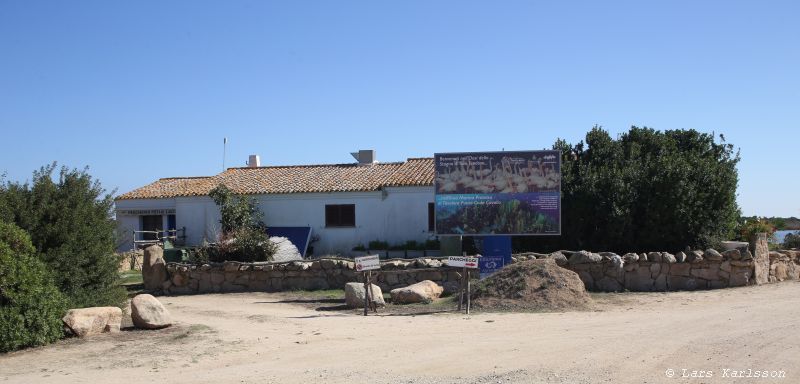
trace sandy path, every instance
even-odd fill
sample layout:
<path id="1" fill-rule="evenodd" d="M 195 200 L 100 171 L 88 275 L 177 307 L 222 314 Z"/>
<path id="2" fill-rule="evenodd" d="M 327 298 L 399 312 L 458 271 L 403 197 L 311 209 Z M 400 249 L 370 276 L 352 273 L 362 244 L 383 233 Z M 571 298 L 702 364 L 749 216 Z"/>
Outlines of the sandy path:
<path id="1" fill-rule="evenodd" d="M 702 383 L 767 382 L 800 383 L 800 283 L 788 282 L 780 284 L 702 292 L 598 295 L 597 311 L 558 313 L 478 313 L 468 317 L 457 313 L 409 316 L 391 315 L 363 317 L 345 311 L 317 311 L 305 305 L 278 302 L 286 296 L 258 293 L 172 297 L 162 298 L 179 324 L 163 331 L 132 331 L 85 340 L 71 339 L 49 346 L 0 356 L 0 382 L 5 383 L 183 383 L 434 383 L 537 383 L 541 382 L 588 383 Z M 785 379 L 725 378 L 723 369 L 743 370 L 748 368 L 785 372 Z M 684 369 L 713 371 L 711 378 L 680 378 Z M 670 379 L 665 376 L 666 369 L 674 369 L 676 377 Z"/>

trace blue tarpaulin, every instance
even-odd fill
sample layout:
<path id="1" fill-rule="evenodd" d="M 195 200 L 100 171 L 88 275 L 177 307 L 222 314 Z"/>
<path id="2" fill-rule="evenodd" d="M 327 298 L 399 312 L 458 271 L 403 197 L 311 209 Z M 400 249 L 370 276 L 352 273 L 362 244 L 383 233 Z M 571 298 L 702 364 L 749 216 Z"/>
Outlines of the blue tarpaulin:
<path id="1" fill-rule="evenodd" d="M 267 227 L 267 234 L 271 237 L 286 237 L 297 247 L 303 258 L 305 258 L 307 249 L 310 240 L 312 228 L 310 227 Z"/>

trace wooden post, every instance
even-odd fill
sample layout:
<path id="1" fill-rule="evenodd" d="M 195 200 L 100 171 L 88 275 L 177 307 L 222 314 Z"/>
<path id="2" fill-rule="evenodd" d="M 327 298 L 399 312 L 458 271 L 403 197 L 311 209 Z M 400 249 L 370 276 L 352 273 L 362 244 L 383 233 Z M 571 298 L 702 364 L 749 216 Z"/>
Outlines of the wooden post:
<path id="1" fill-rule="evenodd" d="M 363 315 L 366 316 L 368 315 L 369 301 L 370 301 L 369 290 L 368 288 L 370 284 L 370 283 L 367 271 L 363 272 L 364 286 L 364 310 Z"/>
<path id="2" fill-rule="evenodd" d="M 469 271 L 467 271 L 466 278 L 466 297 L 467 295 L 466 302 L 466 314 L 469 315 L 470 313 L 470 295 L 471 297 L 470 280 Z"/>
<path id="3" fill-rule="evenodd" d="M 369 303 L 370 307 L 374 313 L 377 313 L 377 307 L 374 298 L 374 292 L 372 288 L 371 278 L 372 270 L 368 271 L 368 277 L 369 285 L 368 283 L 369 296 L 370 298 Z"/>

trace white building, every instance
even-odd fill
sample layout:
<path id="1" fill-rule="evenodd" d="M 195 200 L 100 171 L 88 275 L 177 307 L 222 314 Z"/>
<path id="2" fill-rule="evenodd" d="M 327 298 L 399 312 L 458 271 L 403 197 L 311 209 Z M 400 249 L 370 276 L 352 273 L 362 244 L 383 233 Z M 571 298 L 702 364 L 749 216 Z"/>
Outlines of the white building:
<path id="1" fill-rule="evenodd" d="M 132 236 L 134 230 L 157 230 L 185 228 L 185 245 L 200 245 L 204 240 L 212 242 L 219 236 L 220 212 L 215 203 L 208 197 L 208 193 L 219 184 L 224 184 L 235 193 L 249 195 L 256 199 L 264 215 L 264 222 L 269 227 L 311 227 L 312 231 L 314 254 L 348 254 L 355 245 L 365 245 L 374 240 L 384 241 L 390 244 L 402 244 L 410 240 L 422 242 L 433 238 L 434 167 L 432 158 L 415 158 L 402 162 L 382 163 L 374 162 L 374 151 L 359 151 L 359 163 L 341 164 L 286 166 L 260 166 L 256 156 L 252 156 L 247 168 L 230 168 L 215 176 L 164 178 L 119 196 L 115 199 L 117 220 L 122 233 L 128 234 L 127 241 L 120 246 L 121 251 L 133 249 Z"/>

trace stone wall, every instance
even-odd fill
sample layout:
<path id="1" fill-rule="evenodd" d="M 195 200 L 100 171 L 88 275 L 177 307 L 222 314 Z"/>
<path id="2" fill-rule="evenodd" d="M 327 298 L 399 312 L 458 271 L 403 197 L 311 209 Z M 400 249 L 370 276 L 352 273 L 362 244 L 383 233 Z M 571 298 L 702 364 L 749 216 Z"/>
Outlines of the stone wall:
<path id="1" fill-rule="evenodd" d="M 590 291 L 668 291 L 725 288 L 798 279 L 800 272 L 800 251 L 767 252 L 766 237 L 755 239 L 751 247 L 719 252 L 713 249 L 671 253 L 666 252 L 630 253 L 622 255 L 607 252 L 593 253 L 585 251 L 561 251 L 548 254 L 527 253 L 513 255 L 513 262 L 542 258 L 553 258 L 558 265 L 576 272 Z M 163 277 L 156 277 L 161 283 L 148 285 L 155 288 L 149 290 L 167 294 L 184 294 L 225 292 L 342 289 L 347 282 L 361 281 L 361 273 L 356 272 L 354 263 L 351 259 L 325 258 L 325 259 L 284 262 L 245 263 L 231 262 L 196 265 L 169 263 L 160 269 L 156 266 L 144 269 L 156 271 L 165 270 Z M 429 279 L 443 286 L 446 292 L 456 292 L 459 283 L 461 270 L 446 267 L 446 258 L 425 258 L 421 259 L 397 259 L 383 261 L 375 283 L 385 291 Z M 154 249 L 153 260 L 159 260 Z M 471 271 L 472 277 L 477 277 L 476 271 Z"/>
<path id="2" fill-rule="evenodd" d="M 672 254 L 666 252 L 630 253 L 621 256 L 611 253 L 568 252 L 562 251 L 563 257 L 557 259 L 560 265 L 577 273 L 588 290 L 610 292 L 627 290 L 632 291 L 668 291 L 725 288 L 756 284 L 754 273 L 755 261 L 752 253 L 747 250 L 734 250 L 721 253 L 711 249 L 704 251 L 697 250 Z"/>
<path id="3" fill-rule="evenodd" d="M 768 281 L 770 283 L 781 282 L 787 280 L 800 280 L 800 250 L 780 250 L 780 251 L 769 252 L 769 257 L 770 265 Z"/>
<path id="4" fill-rule="evenodd" d="M 332 258 L 286 262 L 241 263 L 237 262 L 213 263 L 198 265 L 167 263 L 166 268 L 168 279 L 161 285 L 161 292 L 167 294 L 182 294 L 228 292 L 336 289 L 343 289 L 347 282 L 362 282 L 362 273 L 356 271 L 354 262 L 348 259 Z M 457 290 L 460 277 L 460 270 L 443 267 L 443 258 L 407 259 L 388 260 L 381 263 L 381 273 L 377 274 L 375 284 L 385 291 L 410 285 L 423 280 L 431 280 L 443 286 L 449 293 Z"/>
<path id="5" fill-rule="evenodd" d="M 142 250 L 131 251 L 125 252 L 118 254 L 120 257 L 120 264 L 118 270 L 120 272 L 124 272 L 134 270 L 141 271 L 143 263 L 144 253 Z"/>

